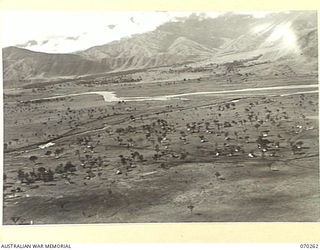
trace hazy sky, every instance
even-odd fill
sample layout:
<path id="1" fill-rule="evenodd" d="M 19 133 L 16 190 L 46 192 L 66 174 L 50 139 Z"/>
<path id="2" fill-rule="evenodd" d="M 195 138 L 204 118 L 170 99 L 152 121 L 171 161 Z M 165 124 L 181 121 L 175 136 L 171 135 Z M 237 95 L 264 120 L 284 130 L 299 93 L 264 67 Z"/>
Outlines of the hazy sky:
<path id="1" fill-rule="evenodd" d="M 126 12 L 119 12 L 5 12 L 1 13 L 1 20 L 0 39 L 2 47 L 13 46 L 30 49 L 35 51 L 64 53 L 82 50 L 96 45 L 100 45 L 132 35 L 132 34 L 141 33 L 153 30 L 158 26 L 168 21 L 173 20 L 178 17 L 187 17 L 193 13 L 190 12 Z M 223 14 L 222 12 L 206 12 L 205 16 L 214 17 Z M 253 16 L 264 16 L 268 12 L 254 12 Z"/>

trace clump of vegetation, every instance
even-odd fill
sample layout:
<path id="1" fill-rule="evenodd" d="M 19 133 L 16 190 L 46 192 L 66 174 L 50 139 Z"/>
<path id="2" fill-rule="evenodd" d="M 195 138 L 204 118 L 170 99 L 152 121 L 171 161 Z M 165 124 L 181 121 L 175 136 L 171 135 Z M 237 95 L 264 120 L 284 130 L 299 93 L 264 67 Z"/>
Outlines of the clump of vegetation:
<path id="1" fill-rule="evenodd" d="M 62 163 L 57 166 L 55 170 L 55 171 L 57 174 L 70 173 L 76 172 L 77 170 L 76 166 L 74 165 L 69 161 L 64 165 Z"/>
<path id="2" fill-rule="evenodd" d="M 54 175 L 55 173 L 50 169 L 51 168 L 47 169 L 43 167 L 39 167 L 36 172 L 33 168 L 33 171 L 27 172 L 24 171 L 20 169 L 18 171 L 18 180 L 20 180 L 22 184 L 23 183 L 29 184 L 33 183 L 37 181 L 49 182 L 54 181 Z"/>

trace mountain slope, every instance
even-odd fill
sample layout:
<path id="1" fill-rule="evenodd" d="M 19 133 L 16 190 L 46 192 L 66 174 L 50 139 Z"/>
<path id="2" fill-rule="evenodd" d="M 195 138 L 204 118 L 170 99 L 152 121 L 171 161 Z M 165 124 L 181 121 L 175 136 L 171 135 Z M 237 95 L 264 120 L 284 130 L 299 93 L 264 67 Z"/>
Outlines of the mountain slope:
<path id="1" fill-rule="evenodd" d="M 87 50 L 76 53 L 88 59 L 99 60 L 110 68 L 113 69 L 125 69 L 149 67 L 155 67 L 185 62 L 191 60 L 195 60 L 195 61 L 208 58 L 214 54 L 216 50 L 212 50 L 196 42 L 183 37 L 178 37 L 173 33 L 156 30 L 155 31 L 142 34 L 136 35 L 131 38 L 127 38 L 104 45 L 92 47 Z"/>
<path id="2" fill-rule="evenodd" d="M 100 72 L 107 69 L 100 63 L 96 61 L 86 59 L 78 55 L 70 54 L 50 54 L 32 51 L 15 47 L 3 48 L 3 56 L 4 80 L 22 80 L 39 77 L 45 77 L 47 78 L 59 76 L 66 76 L 91 74 Z"/>
<path id="3" fill-rule="evenodd" d="M 177 38 L 172 34 L 166 32 L 156 31 L 135 36 L 117 41 L 101 46 L 96 46 L 84 51 L 78 52 L 74 54 L 50 54 L 31 51 L 14 47 L 3 48 L 4 80 L 20 80 L 45 77 L 81 75 L 100 73 L 115 70 L 123 70 L 163 66 L 192 61 L 200 60 L 211 57 L 215 51 L 211 50 L 200 44 L 182 37 Z"/>
<path id="4" fill-rule="evenodd" d="M 317 22 L 316 12 L 299 12 L 279 13 L 268 15 L 263 18 L 255 18 L 249 15 L 237 15 L 229 13 L 215 18 L 210 18 L 195 15 L 163 24 L 153 31 L 126 38 L 103 45 L 94 47 L 71 54 L 50 54 L 31 51 L 14 47 L 3 48 L 4 81 L 15 80 L 19 81 L 40 78 L 49 78 L 67 76 L 76 76 L 122 70 L 147 68 L 210 60 L 214 62 L 218 59 L 225 57 L 232 61 L 239 57 L 249 57 L 261 55 L 258 60 L 265 61 L 288 60 L 294 61 L 294 65 L 312 65 L 314 69 L 318 59 Z"/>

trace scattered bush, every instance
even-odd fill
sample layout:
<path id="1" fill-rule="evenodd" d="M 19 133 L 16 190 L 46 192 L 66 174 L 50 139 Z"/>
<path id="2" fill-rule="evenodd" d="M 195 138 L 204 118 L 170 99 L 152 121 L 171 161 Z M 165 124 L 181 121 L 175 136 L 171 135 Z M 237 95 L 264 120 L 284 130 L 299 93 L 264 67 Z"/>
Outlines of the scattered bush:
<path id="1" fill-rule="evenodd" d="M 62 163 L 57 166 L 55 170 L 56 173 L 61 174 L 69 172 L 73 172 L 77 171 L 76 165 L 75 167 L 69 160 L 64 166 Z"/>

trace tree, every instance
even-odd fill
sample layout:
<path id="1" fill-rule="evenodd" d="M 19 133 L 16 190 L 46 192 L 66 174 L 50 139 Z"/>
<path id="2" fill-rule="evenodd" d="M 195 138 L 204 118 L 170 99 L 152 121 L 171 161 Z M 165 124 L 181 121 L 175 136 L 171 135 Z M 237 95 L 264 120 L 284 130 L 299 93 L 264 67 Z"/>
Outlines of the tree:
<path id="1" fill-rule="evenodd" d="M 139 161 L 142 162 L 144 161 L 144 158 L 142 154 L 140 154 L 139 157 Z"/>
<path id="2" fill-rule="evenodd" d="M 47 181 L 53 181 L 54 179 L 54 172 L 49 168 L 47 177 L 48 177 Z"/>
<path id="3" fill-rule="evenodd" d="M 49 150 L 47 151 L 46 151 L 45 155 L 47 156 L 52 154 L 53 153 Z"/>
<path id="4" fill-rule="evenodd" d="M 127 159 L 122 156 L 124 155 L 119 155 L 120 160 L 122 165 L 125 165 L 127 161 L 125 160 Z"/>
<path id="5" fill-rule="evenodd" d="M 72 161 L 68 161 L 65 165 L 64 168 L 65 172 L 75 172 L 76 170 L 76 166 L 75 166 L 70 162 Z"/>
<path id="6" fill-rule="evenodd" d="M 62 148 L 60 149 L 56 149 L 55 152 L 56 157 L 57 156 L 62 153 L 64 149 Z"/>
<path id="7" fill-rule="evenodd" d="M 64 169 L 65 171 L 63 164 L 62 163 L 58 165 L 55 170 L 56 173 L 61 174 L 65 172 Z"/>
<path id="8" fill-rule="evenodd" d="M 38 159 L 38 157 L 36 156 L 31 156 L 30 155 L 29 160 L 35 163 Z"/>
<path id="9" fill-rule="evenodd" d="M 23 170 L 19 169 L 18 172 L 18 181 L 19 179 L 22 183 L 23 182 L 25 178 L 25 174 Z"/>
<path id="10" fill-rule="evenodd" d="M 206 130 L 209 130 L 210 122 L 205 122 L 205 126 Z"/>
<path id="11" fill-rule="evenodd" d="M 194 207 L 192 204 L 188 205 L 187 207 L 190 211 L 191 215 L 192 214 Z"/>

